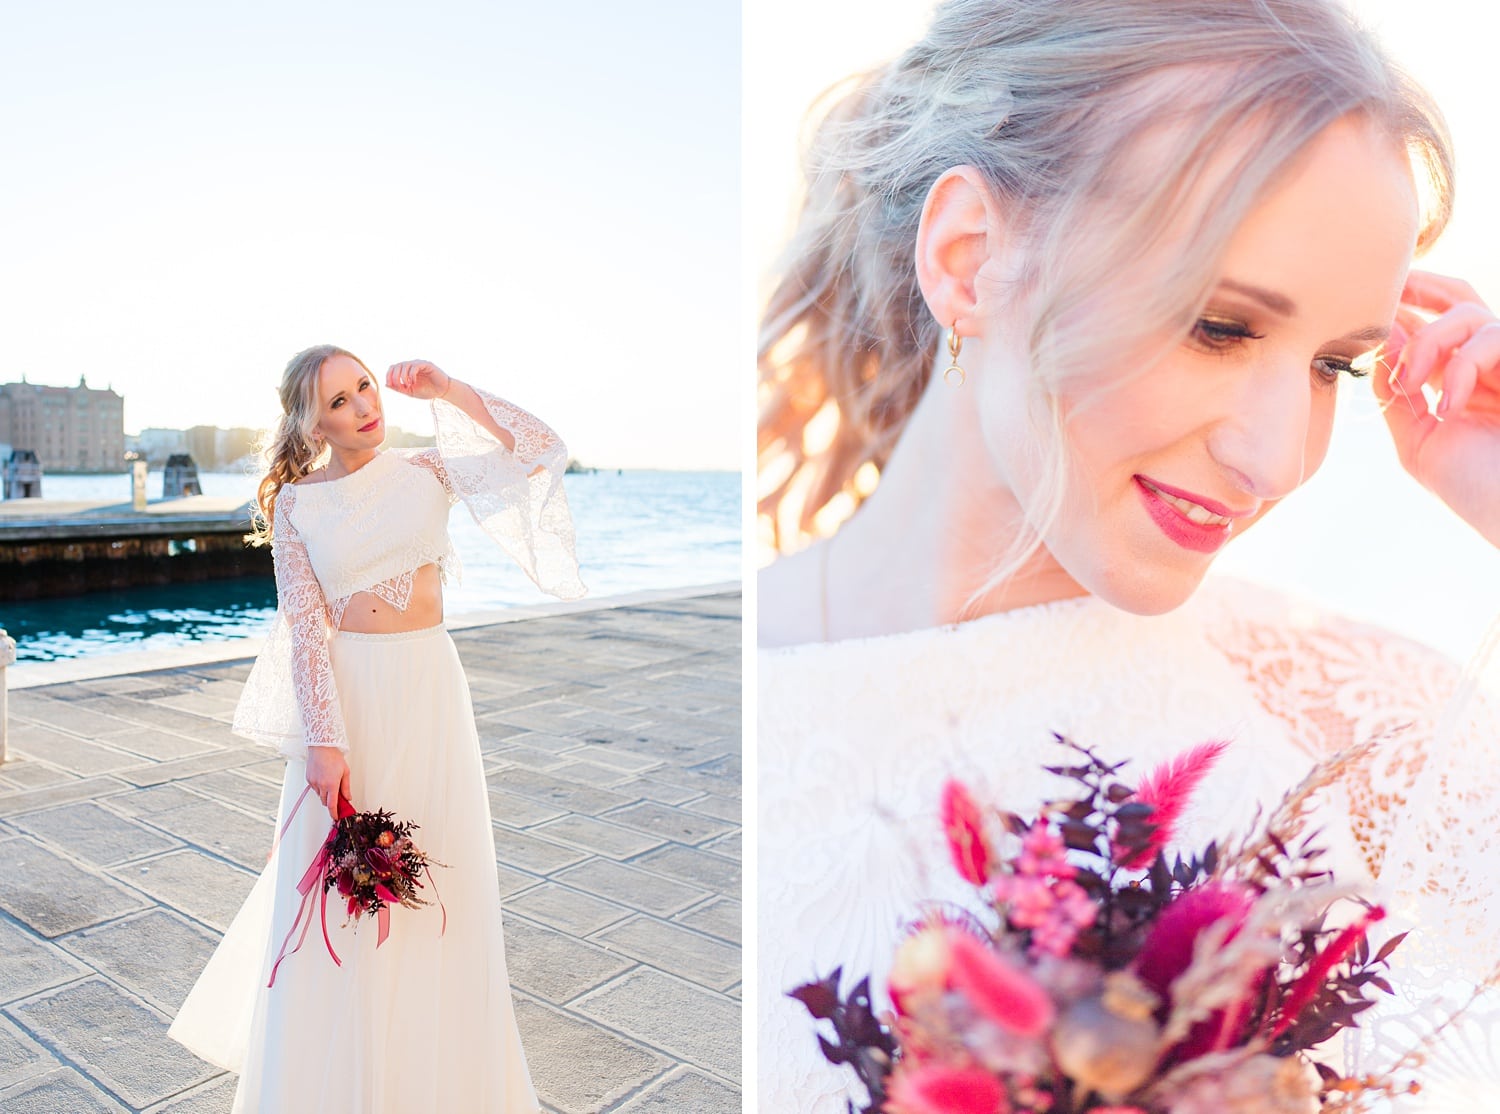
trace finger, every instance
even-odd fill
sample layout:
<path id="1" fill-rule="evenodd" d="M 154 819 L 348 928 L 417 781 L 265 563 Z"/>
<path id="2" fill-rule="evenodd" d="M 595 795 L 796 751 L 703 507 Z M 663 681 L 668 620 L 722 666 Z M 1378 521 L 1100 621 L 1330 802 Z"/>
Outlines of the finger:
<path id="1" fill-rule="evenodd" d="M 1483 300 L 1469 283 L 1461 279 L 1413 269 L 1408 275 L 1401 298 L 1402 302 L 1441 314 L 1456 305 L 1463 303 L 1485 304 Z"/>
<path id="2" fill-rule="evenodd" d="M 1500 322 L 1493 321 L 1481 328 L 1466 342 L 1454 351 L 1443 370 L 1443 393 L 1437 409 L 1438 416 L 1445 418 L 1463 411 L 1480 379 L 1487 373 L 1493 373 L 1500 362 Z"/>
<path id="3" fill-rule="evenodd" d="M 1436 319 L 1417 329 L 1404 346 L 1395 374 L 1398 381 L 1409 390 L 1419 387 L 1442 368 L 1452 350 L 1466 343 L 1480 330 L 1496 320 L 1495 316 L 1483 306 L 1472 303 L 1463 303 L 1452 308 Z"/>

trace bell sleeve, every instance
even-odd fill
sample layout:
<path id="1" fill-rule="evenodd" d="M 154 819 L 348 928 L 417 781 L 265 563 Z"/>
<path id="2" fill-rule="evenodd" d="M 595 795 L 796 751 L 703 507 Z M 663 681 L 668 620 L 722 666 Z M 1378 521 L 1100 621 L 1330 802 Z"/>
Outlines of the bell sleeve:
<path id="1" fill-rule="evenodd" d="M 408 458 L 435 473 L 453 503 L 462 500 L 481 529 L 495 540 L 541 590 L 562 599 L 577 599 L 588 591 L 580 580 L 572 519 L 563 486 L 568 450 L 557 433 L 535 416 L 486 391 L 471 387 L 496 425 L 511 435 L 515 448 L 509 448 L 461 408 L 442 399 L 432 401 L 437 447 L 415 453 Z"/>
<path id="2" fill-rule="evenodd" d="M 234 733 L 277 748 L 288 758 L 305 759 L 307 746 L 328 746 L 347 752 L 348 744 L 328 649 L 328 607 L 303 542 L 288 514 L 295 495 L 289 485 L 278 494 L 272 550 L 278 602 L 277 614 L 241 695 L 232 726 Z"/>

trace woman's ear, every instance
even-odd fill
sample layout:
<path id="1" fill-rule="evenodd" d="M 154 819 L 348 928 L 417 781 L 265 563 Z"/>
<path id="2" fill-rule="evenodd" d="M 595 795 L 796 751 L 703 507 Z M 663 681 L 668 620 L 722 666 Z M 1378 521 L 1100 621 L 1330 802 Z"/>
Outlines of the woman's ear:
<path id="1" fill-rule="evenodd" d="M 978 273 L 1001 247 L 1002 228 L 999 209 L 982 174 L 973 166 L 957 166 L 945 171 L 930 189 L 924 204 L 916 242 L 916 268 L 920 289 L 932 314 L 945 329 L 957 322 L 960 336 L 977 336 Z"/>

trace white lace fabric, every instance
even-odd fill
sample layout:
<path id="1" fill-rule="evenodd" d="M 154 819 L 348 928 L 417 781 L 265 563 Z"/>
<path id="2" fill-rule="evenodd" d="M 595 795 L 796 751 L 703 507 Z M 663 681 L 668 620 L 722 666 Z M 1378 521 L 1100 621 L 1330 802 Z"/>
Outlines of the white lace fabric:
<path id="1" fill-rule="evenodd" d="M 1023 813 L 1069 788 L 1040 769 L 1060 758 L 1051 733 L 1060 731 L 1142 776 L 1152 765 L 1197 743 L 1220 738 L 1231 744 L 1182 823 L 1179 842 L 1186 849 L 1244 832 L 1321 758 L 1347 744 L 1400 729 L 1347 791 L 1328 793 L 1316 821 L 1339 882 L 1358 886 L 1419 928 L 1392 957 L 1400 998 L 1364 1025 L 1361 1042 L 1346 1043 L 1347 1065 L 1388 1066 L 1432 1025 L 1436 987 L 1472 986 L 1500 954 L 1500 890 L 1493 844 L 1500 835 L 1500 731 L 1492 714 L 1475 703 L 1448 742 L 1435 744 L 1438 720 L 1459 673 L 1440 656 L 1402 638 L 1292 602 L 1272 591 L 1233 581 L 1211 579 L 1187 605 L 1164 617 L 1132 617 L 1089 597 L 1015 611 L 952 627 L 856 641 L 765 651 L 759 656 L 759 1090 L 761 1111 L 843 1114 L 847 1099 L 865 1100 L 851 1073 L 823 1061 L 809 1014 L 784 993 L 843 964 L 846 987 L 872 973 L 876 995 L 901 932 L 927 900 L 964 900 L 969 896 L 949 865 L 938 815 L 939 788 L 948 776 L 965 778 L 982 798 Z M 1500 1082 L 1491 1047 L 1500 1019 L 1487 1005 L 1450 1033 L 1422 1071 L 1423 1097 L 1405 1109 L 1490 1111 Z"/>
<path id="2" fill-rule="evenodd" d="M 335 480 L 284 486 L 277 496 L 273 548 L 279 608 L 244 689 L 234 719 L 234 732 L 278 748 L 289 757 L 303 757 L 307 746 L 349 747 L 328 652 L 352 597 L 367 591 L 403 612 L 409 607 L 416 570 L 435 563 L 447 582 L 460 570 L 446 527 L 451 505 L 462 500 L 482 530 L 502 547 L 544 592 L 566 599 L 582 597 L 571 517 L 562 484 L 568 452 L 558 435 L 533 415 L 487 392 L 476 390 L 491 418 L 515 440 L 512 450 L 459 408 L 439 399 L 432 402 L 438 443 L 432 449 L 384 452 L 355 472 Z"/>

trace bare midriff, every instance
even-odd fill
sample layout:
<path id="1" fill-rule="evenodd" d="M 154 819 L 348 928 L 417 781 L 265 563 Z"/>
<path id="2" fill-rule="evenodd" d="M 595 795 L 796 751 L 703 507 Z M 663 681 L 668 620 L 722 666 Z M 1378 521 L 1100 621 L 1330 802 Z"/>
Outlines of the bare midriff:
<path id="1" fill-rule="evenodd" d="M 411 595 L 407 609 L 401 611 L 372 592 L 355 593 L 346 605 L 340 626 L 341 630 L 359 633 L 397 633 L 428 628 L 443 623 L 443 605 L 440 570 L 436 564 L 426 564 L 414 571 Z"/>

